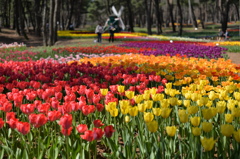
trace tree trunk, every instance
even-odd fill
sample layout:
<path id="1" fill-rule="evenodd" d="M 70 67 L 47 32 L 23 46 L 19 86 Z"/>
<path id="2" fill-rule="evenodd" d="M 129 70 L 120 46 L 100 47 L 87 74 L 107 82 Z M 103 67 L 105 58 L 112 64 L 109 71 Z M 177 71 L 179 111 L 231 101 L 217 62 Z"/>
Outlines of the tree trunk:
<path id="1" fill-rule="evenodd" d="M 232 1 L 233 0 L 227 0 L 224 2 L 221 0 L 219 2 L 219 6 L 221 13 L 221 23 L 222 31 L 225 32 L 228 26 L 228 18 L 229 8 Z"/>
<path id="2" fill-rule="evenodd" d="M 50 0 L 49 9 L 49 29 L 48 42 L 48 46 L 52 46 L 53 44 L 53 38 L 54 34 L 53 29 L 53 21 L 54 7 L 54 0 Z"/>
<path id="3" fill-rule="evenodd" d="M 204 20 L 205 17 L 205 13 L 206 15 L 204 8 L 204 4 L 200 4 L 199 11 L 200 9 L 200 22 L 201 20 L 202 29 L 206 28 L 205 27 L 204 24 L 205 18 Z"/>
<path id="4" fill-rule="evenodd" d="M 43 46 L 47 46 L 47 30 L 45 30 L 49 28 L 46 28 L 47 22 L 46 24 L 46 19 L 47 5 L 47 0 L 43 0 L 43 8 L 42 23 L 42 28 L 43 42 Z"/>
<path id="5" fill-rule="evenodd" d="M 171 2 L 170 4 L 170 0 L 167 0 L 168 8 L 169 13 L 172 25 L 172 29 L 174 33 L 176 30 L 174 23 L 173 12 L 173 7 L 172 0 L 171 1 Z"/>
<path id="6" fill-rule="evenodd" d="M 180 23 L 178 35 L 181 36 L 182 36 L 183 27 L 182 22 L 183 21 L 182 10 L 180 2 L 180 0 L 177 0 L 178 13 L 179 17 L 179 23 Z"/>
<path id="7" fill-rule="evenodd" d="M 59 7 L 59 2 L 58 4 L 59 0 L 55 0 L 54 12 L 53 19 L 53 45 L 57 40 L 57 29 L 58 31 L 57 24 L 57 19 L 58 15 L 59 11 L 58 13 Z"/>
<path id="8" fill-rule="evenodd" d="M 126 3 L 127 3 L 128 13 L 128 21 L 131 33 L 132 32 L 134 32 L 133 19 L 133 18 L 132 14 L 133 16 L 132 11 L 132 7 L 131 0 L 127 0 Z"/>
<path id="9" fill-rule="evenodd" d="M 160 17 L 161 17 L 159 9 L 159 4 L 161 0 L 159 1 L 160 0 L 155 0 L 155 13 L 157 21 L 157 26 L 156 24 L 157 29 L 157 33 L 158 35 L 162 33 L 162 25 Z"/>
<path id="10" fill-rule="evenodd" d="M 144 0 L 145 4 L 146 19 L 147 25 L 147 31 L 149 35 L 152 35 L 151 24 L 151 16 L 148 3 L 149 1 L 148 0 Z"/>
<path id="11" fill-rule="evenodd" d="M 34 11 L 35 19 L 35 31 L 36 35 L 41 36 L 41 19 L 42 21 L 40 6 L 40 0 L 35 0 L 34 10 L 35 12 Z"/>
<path id="12" fill-rule="evenodd" d="M 192 25 L 196 28 L 198 28 L 198 26 L 194 12 L 193 7 L 191 1 L 192 0 L 188 0 L 189 6 L 189 12 L 192 23 Z"/>

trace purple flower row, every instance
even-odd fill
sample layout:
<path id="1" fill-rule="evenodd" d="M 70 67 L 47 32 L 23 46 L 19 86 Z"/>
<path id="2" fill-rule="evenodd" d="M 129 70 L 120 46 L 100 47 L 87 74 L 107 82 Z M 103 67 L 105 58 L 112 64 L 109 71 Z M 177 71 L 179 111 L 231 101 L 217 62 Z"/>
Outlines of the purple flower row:
<path id="1" fill-rule="evenodd" d="M 190 57 L 203 58 L 207 58 L 214 59 L 221 58 L 225 57 L 223 55 L 227 49 L 222 47 L 216 46 L 208 46 L 191 44 L 181 43 L 166 43 L 140 42 L 131 42 L 120 45 L 121 46 L 125 47 L 144 48 L 151 48 L 155 49 L 151 51 L 147 50 L 140 52 L 143 53 L 145 55 L 153 55 L 157 56 L 162 55 L 168 55 L 173 56 L 177 55 Z"/>

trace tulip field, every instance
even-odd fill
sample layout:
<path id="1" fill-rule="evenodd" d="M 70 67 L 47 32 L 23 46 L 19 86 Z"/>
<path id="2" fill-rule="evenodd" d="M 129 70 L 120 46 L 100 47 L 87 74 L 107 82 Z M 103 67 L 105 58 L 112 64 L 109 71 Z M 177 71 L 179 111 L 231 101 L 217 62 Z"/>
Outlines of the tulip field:
<path id="1" fill-rule="evenodd" d="M 67 159 L 171 159 L 207 159 L 218 158 L 225 159 L 229 158 L 236 159 L 240 157 L 240 65 L 235 64 L 227 58 L 227 52 L 232 48 L 240 48 L 240 42 L 231 41 L 227 42 L 205 41 L 189 39 L 168 40 L 136 33 L 129 35 L 119 35 L 120 39 L 128 39 L 120 44 L 110 45 L 103 44 L 55 47 L 50 50 L 34 51 L 22 44 L 0 44 L 0 159 L 56 159 L 60 158 Z M 82 36 L 87 36 L 85 32 Z"/>

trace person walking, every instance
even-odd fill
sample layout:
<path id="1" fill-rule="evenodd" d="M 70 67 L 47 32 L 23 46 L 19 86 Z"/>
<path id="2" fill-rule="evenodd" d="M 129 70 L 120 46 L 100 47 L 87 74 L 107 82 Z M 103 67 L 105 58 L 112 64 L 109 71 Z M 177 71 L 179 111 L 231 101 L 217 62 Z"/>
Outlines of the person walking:
<path id="1" fill-rule="evenodd" d="M 224 37 L 224 33 L 220 28 L 219 30 L 218 37 L 218 41 L 222 41 L 223 40 L 225 36 Z"/>
<path id="2" fill-rule="evenodd" d="M 114 42 L 114 34 L 115 30 L 116 30 L 112 24 L 112 22 L 109 27 L 109 34 L 110 32 L 109 43 L 112 42 L 110 41 Z"/>
<path id="3" fill-rule="evenodd" d="M 95 32 L 98 36 L 97 37 L 97 42 L 101 43 L 102 41 L 102 34 L 104 31 L 104 29 L 101 23 L 99 23 L 96 28 L 95 31 Z"/>

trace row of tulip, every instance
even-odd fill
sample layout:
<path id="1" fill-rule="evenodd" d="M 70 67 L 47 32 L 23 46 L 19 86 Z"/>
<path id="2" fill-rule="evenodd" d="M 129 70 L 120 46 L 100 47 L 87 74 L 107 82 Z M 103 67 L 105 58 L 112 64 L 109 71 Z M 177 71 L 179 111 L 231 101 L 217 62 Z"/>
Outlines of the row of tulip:
<path id="1" fill-rule="evenodd" d="M 127 47 L 140 48 L 153 48 L 156 50 L 145 50 L 140 52 L 144 54 L 145 55 L 156 55 L 154 56 L 163 55 L 167 55 L 174 56 L 178 54 L 181 56 L 191 57 L 202 58 L 208 58 L 212 59 L 223 58 L 226 50 L 228 49 L 216 46 L 212 47 L 213 46 L 206 46 L 202 45 L 185 43 L 179 42 L 173 42 L 173 41 L 166 43 L 165 41 L 163 46 L 163 43 L 160 41 L 140 41 L 138 42 L 127 42 L 119 46 Z"/>

